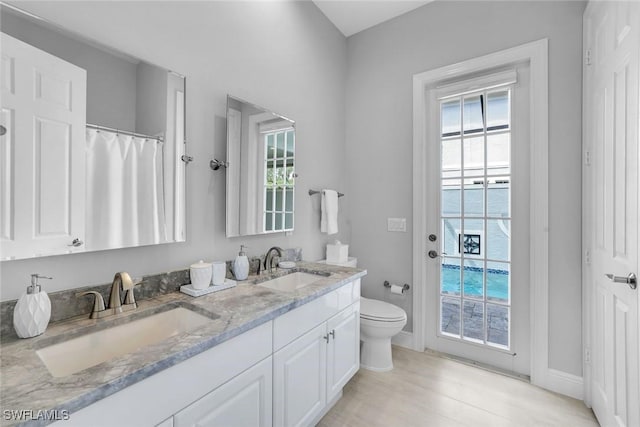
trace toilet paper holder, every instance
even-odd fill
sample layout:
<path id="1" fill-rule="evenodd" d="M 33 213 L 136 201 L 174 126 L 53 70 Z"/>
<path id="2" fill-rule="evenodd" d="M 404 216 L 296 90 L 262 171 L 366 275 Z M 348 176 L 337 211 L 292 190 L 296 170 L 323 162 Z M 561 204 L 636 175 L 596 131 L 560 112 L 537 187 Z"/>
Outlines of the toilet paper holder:
<path id="1" fill-rule="evenodd" d="M 410 289 L 410 286 L 408 284 L 404 284 L 402 288 L 403 288 L 403 292 L 404 292 Z M 386 288 L 391 288 L 391 285 L 389 281 L 384 281 L 384 283 L 383 283 Z"/>

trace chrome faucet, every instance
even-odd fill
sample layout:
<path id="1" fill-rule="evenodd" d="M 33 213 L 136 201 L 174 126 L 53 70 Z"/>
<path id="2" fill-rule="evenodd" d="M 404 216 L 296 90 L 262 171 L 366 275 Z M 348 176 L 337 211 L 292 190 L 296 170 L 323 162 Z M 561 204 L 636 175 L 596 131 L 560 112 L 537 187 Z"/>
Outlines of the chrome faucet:
<path id="1" fill-rule="evenodd" d="M 90 315 L 90 319 L 97 319 L 124 312 L 134 310 L 138 307 L 135 300 L 134 291 L 134 287 L 141 282 L 134 282 L 128 273 L 124 272 L 118 272 L 114 277 L 111 288 L 109 300 L 109 306 L 105 307 L 104 299 L 100 293 L 95 291 L 80 292 L 75 295 L 78 297 L 88 295 L 94 295 L 95 299 L 92 311 Z M 124 294 L 124 303 L 122 302 L 121 293 L 121 287 Z"/>
<path id="2" fill-rule="evenodd" d="M 109 300 L 109 307 L 114 313 L 119 313 L 132 310 L 137 308 L 137 306 L 133 292 L 134 284 L 128 273 L 124 272 L 118 272 L 114 277 L 112 284 L 111 292 Z M 125 294 L 124 305 L 121 300 L 120 287 Z"/>
<path id="3" fill-rule="evenodd" d="M 266 253 L 265 257 L 264 266 L 264 270 L 267 270 L 272 271 L 275 257 L 272 256 L 273 251 L 277 251 L 277 257 L 282 257 L 283 253 L 283 250 L 279 247 L 271 247 Z"/>

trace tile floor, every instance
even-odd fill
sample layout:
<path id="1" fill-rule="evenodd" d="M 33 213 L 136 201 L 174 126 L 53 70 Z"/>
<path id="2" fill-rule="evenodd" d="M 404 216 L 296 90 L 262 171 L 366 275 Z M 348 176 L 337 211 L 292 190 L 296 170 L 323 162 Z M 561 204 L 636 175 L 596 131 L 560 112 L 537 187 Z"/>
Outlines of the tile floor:
<path id="1" fill-rule="evenodd" d="M 393 347 L 395 370 L 384 373 L 377 373 L 361 369 L 345 387 L 343 397 L 319 423 L 320 427 L 414 427 L 467 426 L 506 427 L 549 426 L 568 427 L 599 426 L 592 412 L 580 401 L 541 389 L 523 381 L 427 353 L 421 353 L 398 347 Z"/>

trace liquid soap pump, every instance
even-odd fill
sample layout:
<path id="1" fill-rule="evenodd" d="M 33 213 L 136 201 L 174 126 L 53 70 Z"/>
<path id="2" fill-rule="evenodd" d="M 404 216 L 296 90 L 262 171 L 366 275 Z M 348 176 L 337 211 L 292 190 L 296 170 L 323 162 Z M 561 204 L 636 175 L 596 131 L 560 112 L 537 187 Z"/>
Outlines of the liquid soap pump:
<path id="1" fill-rule="evenodd" d="M 236 280 L 243 280 L 247 279 L 249 271 L 249 263 L 248 258 L 244 250 L 245 246 L 241 245 L 240 251 L 238 255 L 235 259 L 233 266 L 233 272 Z"/>
<path id="2" fill-rule="evenodd" d="M 30 338 L 41 334 L 47 329 L 51 314 L 51 302 L 46 292 L 42 291 L 37 279 L 52 279 L 52 277 L 43 276 L 38 274 L 31 274 L 31 285 L 27 287 L 27 291 L 19 299 L 14 309 L 13 318 L 13 322 L 16 333 L 21 338 Z"/>

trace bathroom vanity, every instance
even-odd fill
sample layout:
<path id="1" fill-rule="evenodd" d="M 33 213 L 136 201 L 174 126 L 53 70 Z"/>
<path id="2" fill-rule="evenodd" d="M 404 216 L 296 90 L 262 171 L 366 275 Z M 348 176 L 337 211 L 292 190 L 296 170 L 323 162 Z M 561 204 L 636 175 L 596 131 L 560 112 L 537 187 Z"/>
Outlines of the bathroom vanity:
<path id="1" fill-rule="evenodd" d="M 252 276 L 234 288 L 198 298 L 172 293 L 141 302 L 138 311 L 114 316 L 114 320 L 75 319 L 51 325 L 42 336 L 27 340 L 20 340 L 3 346 L 1 373 L 3 380 L 3 409 L 23 409 L 69 411 L 69 419 L 56 422 L 59 426 L 157 426 L 183 426 L 200 424 L 256 426 L 314 425 L 341 396 L 343 387 L 359 368 L 359 318 L 360 278 L 366 274 L 365 270 L 300 262 L 294 272 L 277 270 L 273 275 Z M 208 318 L 195 329 L 183 332 L 68 375 L 50 371 L 37 354 L 44 349 L 96 331 L 111 328 L 167 312 L 168 308 L 188 310 Z M 278 276 L 285 277 L 303 273 L 316 276 L 317 280 L 289 290 L 278 290 Z M 3 426 L 16 422 L 4 419 Z"/>

